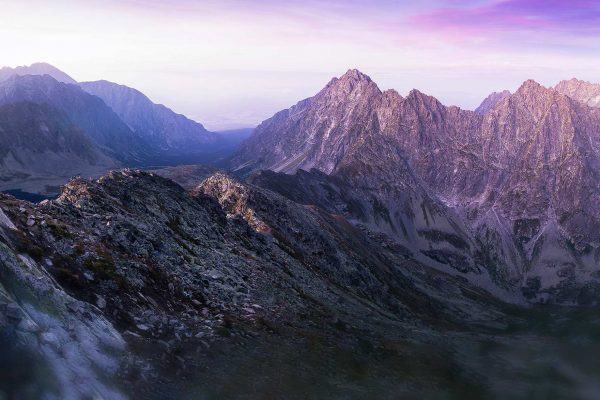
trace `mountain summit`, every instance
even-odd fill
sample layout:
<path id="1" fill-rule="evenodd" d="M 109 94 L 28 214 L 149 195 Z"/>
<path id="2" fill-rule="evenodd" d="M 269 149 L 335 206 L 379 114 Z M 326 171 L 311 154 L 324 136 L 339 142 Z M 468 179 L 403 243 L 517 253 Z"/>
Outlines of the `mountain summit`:
<path id="1" fill-rule="evenodd" d="M 14 68 L 6 67 L 0 68 L 0 81 L 3 81 L 13 76 L 18 75 L 22 76 L 27 75 L 48 75 L 60 82 L 74 84 L 78 83 L 75 80 L 65 73 L 52 65 L 45 63 L 35 63 L 28 66 L 21 66 Z"/>
<path id="2" fill-rule="evenodd" d="M 600 112 L 562 93 L 571 87 L 570 95 L 589 102 L 595 86 L 578 82 L 558 85 L 560 90 L 547 88 L 532 80 L 525 81 L 514 94 L 504 92 L 491 96 L 476 113 L 445 106 L 436 99 L 413 89 L 406 98 L 388 91 L 382 93 L 368 77 L 354 69 L 332 81 L 320 92 L 262 123 L 233 159 L 233 166 L 239 172 L 266 169 L 288 173 L 314 168 L 334 178 L 338 187 L 365 188 L 362 195 L 353 195 L 346 208 L 337 209 L 375 229 L 380 229 L 413 248 L 418 248 L 435 262 L 463 271 L 480 270 L 502 288 L 519 287 L 528 299 L 577 302 L 578 290 L 590 286 L 590 274 L 600 274 L 600 266 L 586 255 L 600 246 L 600 174 L 600 144 L 597 133 L 600 129 Z M 436 236 L 460 237 L 463 243 L 475 243 L 470 256 L 465 246 L 451 257 L 448 249 L 436 248 L 424 232 L 432 231 L 431 218 L 424 224 L 416 217 L 406 219 L 401 215 L 419 215 L 419 202 L 436 211 Z M 553 269 L 568 269 L 577 264 L 576 269 L 556 280 Z M 359 199 L 373 197 L 370 206 Z M 422 240 L 428 240 L 429 249 L 421 247 Z M 566 276 L 573 285 L 566 290 Z M 465 257 L 456 263 L 458 253 Z M 278 185 L 265 183 L 272 189 Z M 356 204 L 362 204 L 357 214 Z"/>
<path id="3" fill-rule="evenodd" d="M 556 85 L 555 90 L 585 104 L 592 107 L 600 108 L 600 84 L 596 84 L 572 78 L 573 79 L 562 81 Z"/>

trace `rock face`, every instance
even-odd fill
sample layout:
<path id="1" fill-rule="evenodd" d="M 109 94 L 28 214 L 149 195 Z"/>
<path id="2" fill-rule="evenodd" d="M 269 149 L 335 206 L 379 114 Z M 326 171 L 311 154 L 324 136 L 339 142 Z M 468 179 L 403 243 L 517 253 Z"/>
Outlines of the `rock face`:
<path id="1" fill-rule="evenodd" d="M 45 63 L 35 63 L 29 66 L 21 66 L 14 68 L 6 67 L 0 68 L 0 82 L 17 75 L 23 76 L 26 75 L 48 75 L 60 82 L 72 84 L 78 84 L 75 80 L 65 73 L 49 64 Z"/>
<path id="2" fill-rule="evenodd" d="M 600 84 L 596 84 L 585 81 L 582 81 L 574 78 L 570 80 L 565 80 L 556 85 L 555 90 L 591 107 L 600 107 Z"/>
<path id="3" fill-rule="evenodd" d="M 352 70 L 339 79 L 335 78 L 319 93 L 314 97 L 300 102 L 288 110 L 282 111 L 259 126 L 233 161 L 235 168 L 239 170 L 248 166 L 254 169 L 271 169 L 275 171 L 289 172 L 316 167 L 328 173 L 332 171 L 348 150 L 362 134 L 362 128 L 367 132 L 370 128 L 372 107 L 382 99 L 382 93 L 370 78 L 356 70 Z M 397 94 L 390 92 L 386 95 L 393 101 L 401 99 Z"/>
<path id="4" fill-rule="evenodd" d="M 163 105 L 155 104 L 142 93 L 129 87 L 106 81 L 96 81 L 94 82 L 83 82 L 79 84 L 85 91 L 99 97 L 118 114 L 121 119 L 139 136 L 150 145 L 162 151 L 191 152 L 205 151 L 216 142 L 217 138 L 215 134 L 207 131 L 201 124 L 191 120 L 182 115 L 176 113 Z"/>
<path id="5" fill-rule="evenodd" d="M 404 197 L 428 197 L 447 221 L 462 221 L 466 227 L 460 235 L 466 243 L 476 243 L 473 253 L 480 270 L 486 270 L 498 286 L 518 288 L 531 300 L 586 303 L 597 296 L 597 272 L 600 266 L 596 261 L 599 219 L 598 133 L 600 129 L 600 113 L 552 89 L 545 88 L 533 81 L 526 81 L 514 95 L 501 94 L 486 103 L 487 112 L 472 112 L 444 106 L 435 99 L 414 90 L 405 98 L 392 91 L 381 92 L 369 78 L 353 69 L 339 79 L 333 79 L 317 96 L 305 100 L 262 123 L 232 161 L 233 168 L 239 173 L 260 169 L 268 169 L 287 173 L 314 168 L 343 180 L 351 187 L 363 188 L 366 196 L 375 196 L 388 214 L 400 224 L 402 209 L 415 211 L 415 207 L 390 206 Z M 373 207 L 361 220 L 372 221 L 376 212 Z M 457 229 L 446 230 L 445 234 L 456 234 Z M 461 218 L 449 217 L 453 212 Z"/>
<path id="6" fill-rule="evenodd" d="M 113 399 L 127 398 L 113 385 L 126 350 L 126 344 L 119 332 L 96 308 L 71 296 L 48 272 L 49 259 L 45 260 L 38 254 L 31 255 L 36 245 L 32 243 L 28 251 L 23 247 L 15 247 L 15 243 L 25 244 L 28 231 L 39 227 L 42 222 L 36 216 L 23 213 L 20 209 L 31 212 L 29 205 L 19 206 L 12 199 L 2 196 L 1 206 L 10 216 L 0 212 L 3 218 L 0 222 L 0 349 L 3 355 L 2 359 L 3 373 L 0 382 L 0 392 L 10 398 L 54 398 L 75 399 L 99 397 Z M 29 218 L 35 218 L 35 225 L 18 223 L 16 227 L 9 218 L 15 219 L 15 211 Z M 11 210 L 12 206 L 21 207 L 16 210 Z"/>
<path id="7" fill-rule="evenodd" d="M 487 97 L 474 112 L 478 112 L 476 113 L 484 114 L 492 108 L 498 103 L 506 98 L 510 97 L 511 91 L 505 90 L 501 92 L 494 92 Z"/>
<path id="8" fill-rule="evenodd" d="M 28 102 L 20 102 L 0 106 L 0 189 L 4 190 L 18 188 L 33 179 L 37 182 L 46 181 L 50 184 L 58 179 L 63 180 L 76 175 L 88 176 L 101 175 L 107 170 L 115 167 L 116 163 L 98 150 L 83 131 L 73 124 L 65 114 L 47 104 L 40 104 Z"/>
<path id="9" fill-rule="evenodd" d="M 76 85 L 59 82 L 50 76 L 28 75 L 24 76 L 14 76 L 5 81 L 0 83 L 0 104 L 6 104 L 23 101 L 48 104 L 66 114 L 69 119 L 86 133 L 93 143 L 101 149 L 104 153 L 121 161 L 133 163 L 143 158 L 146 146 L 113 111 L 98 97 L 88 94 Z"/>

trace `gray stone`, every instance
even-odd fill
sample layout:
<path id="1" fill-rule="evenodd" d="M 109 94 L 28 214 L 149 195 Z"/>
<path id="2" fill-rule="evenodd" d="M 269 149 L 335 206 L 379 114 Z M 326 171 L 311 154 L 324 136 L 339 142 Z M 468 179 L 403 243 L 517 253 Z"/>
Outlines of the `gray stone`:
<path id="1" fill-rule="evenodd" d="M 20 320 L 23 318 L 24 314 L 22 310 L 18 304 L 16 303 L 11 303 L 6 306 L 5 315 L 9 318 L 16 320 Z"/>

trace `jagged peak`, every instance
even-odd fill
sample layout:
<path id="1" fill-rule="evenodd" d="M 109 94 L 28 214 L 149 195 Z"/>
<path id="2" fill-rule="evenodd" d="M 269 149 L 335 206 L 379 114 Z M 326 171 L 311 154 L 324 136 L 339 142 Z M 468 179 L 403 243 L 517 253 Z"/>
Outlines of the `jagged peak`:
<path id="1" fill-rule="evenodd" d="M 600 89 L 600 84 L 574 78 L 567 80 L 563 80 L 558 83 L 553 89 L 560 91 L 567 90 L 573 90 L 584 89 L 584 90 L 591 89 Z"/>
<path id="2" fill-rule="evenodd" d="M 383 94 L 384 98 L 388 99 L 392 99 L 398 101 L 400 101 L 404 99 L 402 95 L 399 94 L 396 90 L 392 89 L 388 89 L 384 91 L 383 90 Z"/>
<path id="3" fill-rule="evenodd" d="M 575 77 L 571 77 L 573 78 L 562 80 L 561 80 L 557 86 L 561 84 L 570 84 L 568 83 L 577 84 L 596 85 L 598 84 L 588 81 L 579 79 Z"/>
<path id="4" fill-rule="evenodd" d="M 532 79 L 527 79 L 529 80 L 524 81 L 517 91 L 517 93 L 522 92 L 534 91 L 545 90 L 550 90 L 536 81 Z"/>
<path id="5" fill-rule="evenodd" d="M 427 103 L 432 103 L 441 104 L 441 103 L 438 99 L 433 96 L 424 93 L 417 89 L 412 89 L 409 93 L 406 98 L 407 100 L 424 102 Z"/>
<path id="6" fill-rule="evenodd" d="M 381 91 L 376 84 L 369 76 L 356 69 L 349 69 L 345 74 L 338 78 L 333 78 L 324 89 L 324 91 L 341 90 L 346 93 L 349 93 L 358 90 L 365 92 L 371 91 L 372 92 L 381 93 Z"/>
<path id="7" fill-rule="evenodd" d="M 4 82 L 11 83 L 32 84 L 38 84 L 42 83 L 49 84 L 58 84 L 65 83 L 59 81 L 52 76 L 48 74 L 27 74 L 23 75 L 15 74 L 6 79 Z"/>
<path id="8" fill-rule="evenodd" d="M 554 98 L 561 95 L 555 90 L 544 86 L 532 79 L 527 79 L 511 97 L 512 98 L 526 98 L 533 102 L 541 104 L 542 100 L 545 98 Z"/>
<path id="9" fill-rule="evenodd" d="M 503 101 L 498 102 L 493 108 L 495 110 L 503 110 L 507 108 L 512 109 L 526 109 L 536 118 L 541 118 L 546 114 L 548 107 L 551 103 L 556 103 L 562 112 L 572 106 L 572 100 L 567 96 L 552 88 L 546 87 L 532 79 L 529 79 L 522 84 L 516 92 Z"/>
<path id="10" fill-rule="evenodd" d="M 488 98 L 494 96 L 510 96 L 512 93 L 508 90 L 503 90 L 499 92 L 492 92 L 488 97 Z"/>
<path id="11" fill-rule="evenodd" d="M 493 92 L 484 99 L 480 105 L 480 106 L 475 109 L 475 112 L 479 114 L 484 114 L 493 108 L 503 100 L 511 96 L 512 94 L 509 90 L 504 90 L 500 92 Z"/>
<path id="12" fill-rule="evenodd" d="M 349 80 L 368 81 L 372 81 L 370 77 L 357 69 L 349 69 L 346 73 L 339 78 L 341 80 Z"/>
<path id="13" fill-rule="evenodd" d="M 595 108 L 600 108 L 600 84 L 594 83 L 588 81 L 580 80 L 576 78 L 571 78 L 573 79 L 560 81 L 553 89 L 558 92 L 571 98 L 579 102 Z"/>
<path id="14" fill-rule="evenodd" d="M 145 94 L 138 90 L 129 86 L 117 83 L 102 79 L 103 80 L 89 81 L 79 83 L 79 86 L 83 88 L 94 87 L 111 88 L 115 88 L 121 91 L 136 95 L 145 99 L 151 101 Z"/>
<path id="15" fill-rule="evenodd" d="M 428 97 L 426 94 L 415 88 L 413 88 L 409 93 L 407 97 Z"/>
<path id="16" fill-rule="evenodd" d="M 29 68 L 39 67 L 50 68 L 56 70 L 60 70 L 47 62 L 36 62 L 29 65 Z"/>

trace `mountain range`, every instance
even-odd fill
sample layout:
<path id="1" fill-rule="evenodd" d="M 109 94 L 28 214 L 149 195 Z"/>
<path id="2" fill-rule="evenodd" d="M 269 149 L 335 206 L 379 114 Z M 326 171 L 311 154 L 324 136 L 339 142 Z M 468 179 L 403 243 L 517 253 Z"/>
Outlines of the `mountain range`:
<path id="1" fill-rule="evenodd" d="M 514 92 L 492 93 L 474 112 L 446 105 L 416 89 L 404 96 L 393 90 L 382 91 L 371 78 L 355 69 L 331 80 L 320 92 L 265 121 L 233 152 L 247 131 L 221 136 L 151 101 L 139 91 L 106 81 L 73 83 L 46 64 L 32 69 L 4 70 L 0 90 L 0 177 L 2 184 L 30 188 L 51 182 L 58 197 L 34 203 L 0 193 L 0 365 L 12 373 L 10 381 L 0 378 L 0 394 L 10 398 L 292 398 L 594 398 L 598 371 L 594 366 L 600 324 L 596 314 L 600 299 L 600 111 L 594 100 L 600 86 L 570 79 L 550 89 L 528 79 Z M 190 165 L 152 166 L 152 160 L 198 160 L 203 151 L 229 155 L 227 162 L 212 166 Z"/>
<path id="2" fill-rule="evenodd" d="M 588 105 L 593 92 L 589 85 L 578 81 L 562 82 L 554 89 L 546 88 L 531 80 L 527 81 L 513 94 L 506 92 L 490 96 L 476 112 L 445 106 L 434 98 L 413 89 L 405 98 L 392 90 L 382 92 L 370 78 L 356 70 L 350 70 L 343 77 L 333 79 L 322 91 L 263 122 L 232 159 L 232 169 L 242 174 L 266 169 L 281 173 L 296 174 L 298 180 L 307 180 L 307 175 L 298 176 L 298 170 L 318 171 L 327 175 L 324 179 L 339 182 L 333 192 L 342 193 L 343 213 L 354 220 L 389 234 L 398 241 L 418 250 L 447 271 L 456 270 L 473 280 L 489 279 L 496 286 L 510 290 L 518 288 L 522 295 L 533 301 L 585 303 L 597 297 L 599 270 L 597 261 L 599 254 L 599 152 L 600 112 Z M 262 173 L 262 179 L 284 179 Z M 319 182 L 318 172 L 311 172 Z"/>
<path id="3" fill-rule="evenodd" d="M 217 135 L 208 131 L 200 124 L 172 111 L 165 106 L 152 103 L 143 93 L 131 88 L 106 81 L 96 81 L 94 82 L 83 82 L 79 84 L 83 90 L 100 98 L 119 115 L 119 116 L 131 129 L 135 133 L 151 146 L 164 151 L 193 152 L 214 144 L 217 140 Z"/>
<path id="4" fill-rule="evenodd" d="M 14 159 L 0 161 L 3 180 L 0 190 L 17 189 L 31 192 L 56 193 L 57 187 L 73 175 L 95 176 L 117 166 L 133 166 L 175 164 L 185 161 L 215 162 L 227 155 L 250 133 L 245 130 L 242 135 L 229 135 L 209 132 L 200 124 L 174 112 L 165 106 L 152 103 L 145 95 L 134 89 L 107 81 L 87 82 L 78 83 L 65 73 L 48 64 L 38 63 L 28 67 L 4 68 L 0 71 L 0 105 L 8 105 L 26 102 L 46 106 L 45 114 L 56 113 L 55 118 L 66 118 L 90 141 L 95 153 L 101 153 L 103 161 L 83 165 L 78 159 L 84 160 L 90 157 L 72 148 L 74 159 L 72 163 L 54 150 L 60 148 L 59 142 L 69 140 L 58 131 L 54 138 L 53 146 L 47 146 L 47 152 L 33 160 L 24 156 L 42 145 L 34 140 L 25 142 L 16 138 L 11 139 L 15 146 L 9 149 Z M 47 168 L 52 160 L 64 159 L 61 169 Z M 22 118 L 23 114 L 15 113 L 15 118 Z M 46 145 L 50 139 L 46 136 Z"/>
<path id="5" fill-rule="evenodd" d="M 35 75 L 49 75 L 57 81 L 59 82 L 71 84 L 78 84 L 75 80 L 64 72 L 49 64 L 45 63 L 35 63 L 28 66 L 20 66 L 15 68 L 3 67 L 0 70 L 0 82 L 14 76 Z"/>

